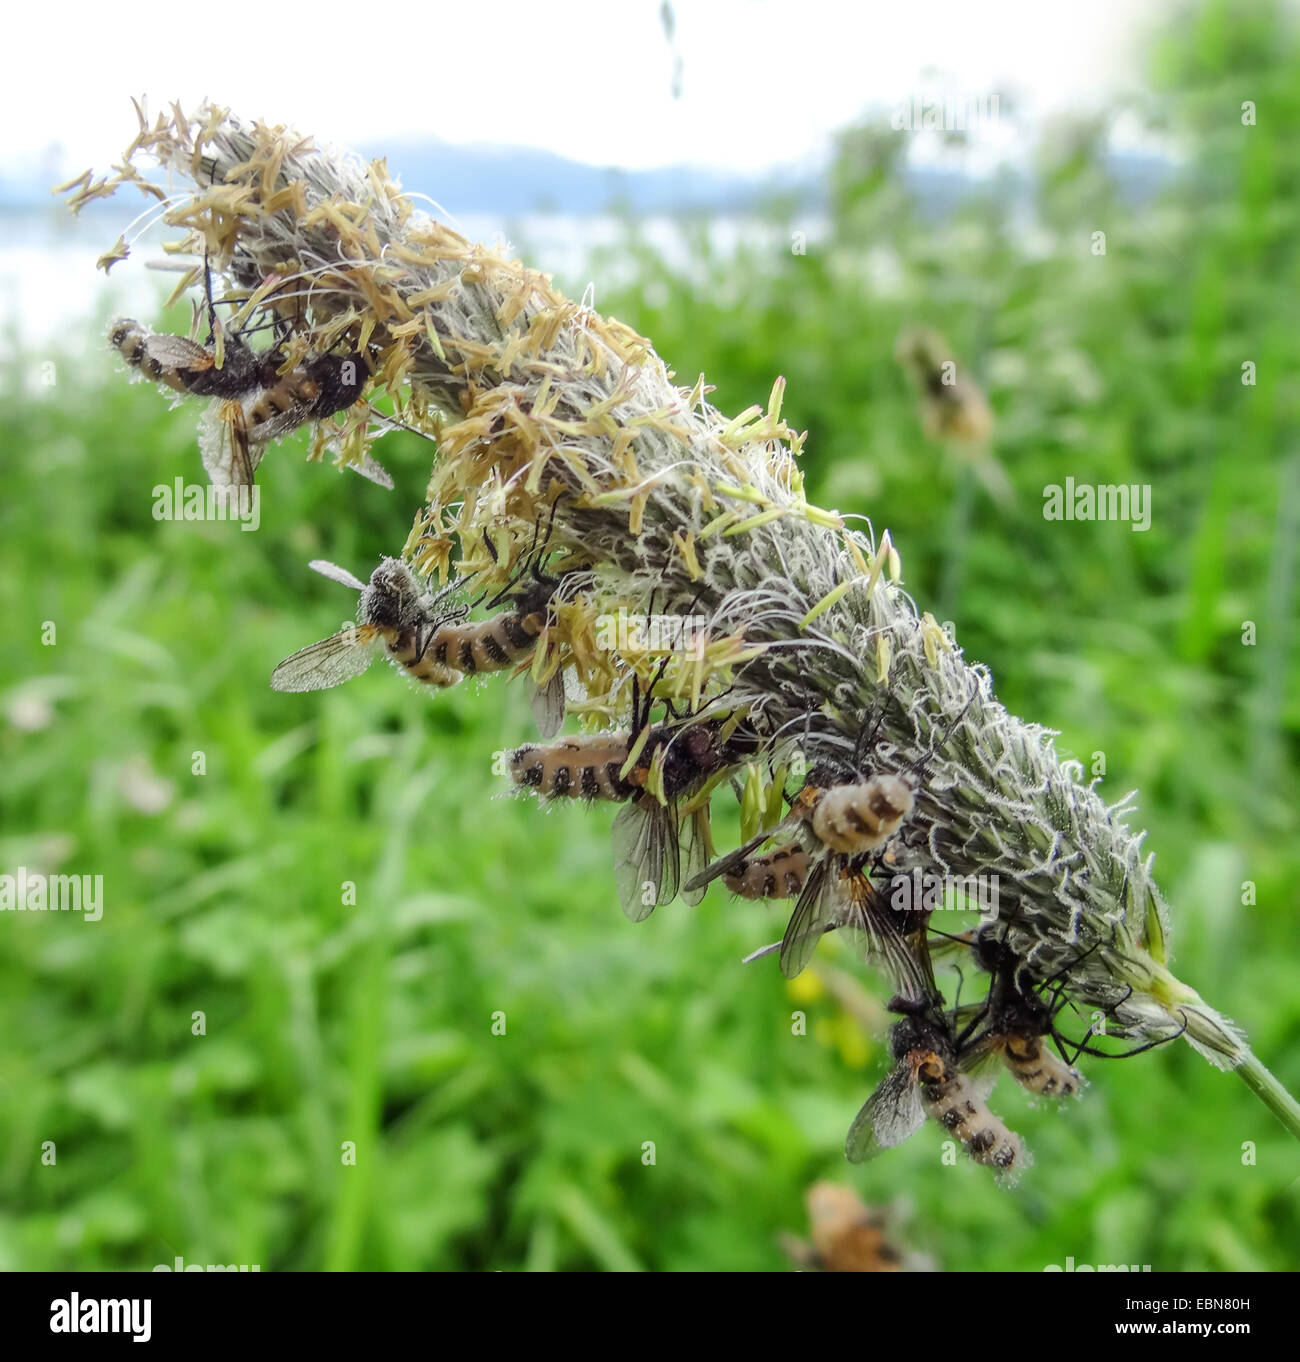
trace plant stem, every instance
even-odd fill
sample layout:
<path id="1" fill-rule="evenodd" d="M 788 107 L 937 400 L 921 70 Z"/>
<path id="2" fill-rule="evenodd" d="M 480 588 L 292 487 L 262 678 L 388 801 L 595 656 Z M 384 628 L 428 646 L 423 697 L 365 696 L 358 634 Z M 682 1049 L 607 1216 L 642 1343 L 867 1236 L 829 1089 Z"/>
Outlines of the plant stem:
<path id="1" fill-rule="evenodd" d="M 1247 1050 L 1243 1058 L 1234 1070 L 1248 1086 L 1296 1138 L 1300 1140 L 1300 1104 L 1251 1051 Z"/>
<path id="2" fill-rule="evenodd" d="M 1176 977 L 1163 965 L 1153 967 L 1152 979 L 1145 985 L 1152 997 L 1174 1017 L 1181 1019 L 1188 1037 L 1208 1059 L 1211 1052 L 1220 1057 L 1211 1061 L 1233 1070 L 1296 1138 L 1300 1141 L 1300 1104 L 1254 1054 L 1239 1031 L 1205 1003 L 1195 991 Z"/>

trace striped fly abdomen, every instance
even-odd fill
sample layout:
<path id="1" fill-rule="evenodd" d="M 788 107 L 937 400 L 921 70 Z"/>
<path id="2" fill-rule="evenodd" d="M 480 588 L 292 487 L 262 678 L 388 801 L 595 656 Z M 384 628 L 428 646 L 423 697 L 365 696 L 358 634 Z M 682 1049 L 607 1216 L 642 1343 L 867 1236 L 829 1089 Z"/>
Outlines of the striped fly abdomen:
<path id="1" fill-rule="evenodd" d="M 510 752 L 507 767 L 513 783 L 547 798 L 574 798 L 624 803 L 637 792 L 636 787 L 618 775 L 629 756 L 630 740 L 626 734 L 568 736 L 548 744 L 527 744 Z"/>
<path id="2" fill-rule="evenodd" d="M 989 1108 L 969 1077 L 931 1051 L 908 1055 L 908 1061 L 916 1071 L 925 1112 L 956 1137 L 975 1161 L 1008 1174 L 1018 1171 L 1026 1162 L 1023 1142 Z"/>
<path id="3" fill-rule="evenodd" d="M 792 898 L 798 895 L 807 877 L 809 862 L 807 853 L 796 843 L 790 843 L 764 855 L 751 858 L 732 871 L 722 876 L 723 883 L 729 891 L 741 897 L 752 899 L 775 898 Z"/>
<path id="4" fill-rule="evenodd" d="M 467 675 L 497 671 L 521 661 L 532 652 L 548 620 L 545 611 L 534 611 L 527 613 L 511 612 L 498 618 L 470 624 L 444 626 L 436 631 L 427 650 L 429 656 L 442 665 L 454 668 Z"/>

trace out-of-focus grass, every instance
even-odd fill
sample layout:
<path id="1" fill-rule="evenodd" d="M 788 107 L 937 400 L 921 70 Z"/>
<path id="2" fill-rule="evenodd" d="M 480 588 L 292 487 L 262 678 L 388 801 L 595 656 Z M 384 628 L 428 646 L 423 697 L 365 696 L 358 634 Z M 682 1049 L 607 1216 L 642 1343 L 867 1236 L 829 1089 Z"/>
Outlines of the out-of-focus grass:
<path id="1" fill-rule="evenodd" d="M 491 757 L 532 732 L 524 699 L 499 683 L 430 697 L 381 667 L 338 691 L 291 698 L 266 687 L 274 662 L 348 617 L 351 597 L 305 568 L 318 555 L 363 572 L 404 539 L 425 478 L 427 447 L 398 435 L 385 442 L 398 493 L 301 462 L 301 441 L 266 457 L 261 531 L 152 520 L 152 486 L 199 473 L 191 418 L 111 375 L 107 359 L 60 367 L 54 388 L 31 387 L 38 356 L 4 369 L 4 497 L 0 501 L 0 864 L 104 875 L 104 920 L 0 914 L 0 1267 L 148 1267 L 174 1258 L 278 1268 L 779 1268 L 776 1232 L 802 1226 L 801 1193 L 816 1176 L 850 1178 L 870 1201 L 903 1203 L 909 1241 L 949 1268 L 1041 1268 L 1052 1263 L 1150 1263 L 1156 1270 L 1296 1268 L 1300 1233 L 1294 1145 L 1244 1088 L 1179 1045 L 1122 1062 L 1083 1061 L 1092 1086 L 1065 1110 L 1035 1109 L 1005 1081 L 995 1106 L 1032 1146 L 1037 1163 L 1011 1193 L 966 1160 L 945 1164 L 935 1128 L 859 1171 L 842 1163 L 844 1129 L 886 1063 L 879 1036 L 864 1041 L 829 995 L 738 958 L 782 930 L 783 910 L 711 897 L 626 924 L 613 897 L 605 810 L 539 809 L 505 797 Z M 699 238 L 692 284 L 642 250 L 637 287 L 603 304 L 653 337 L 687 382 L 705 368 L 723 407 L 739 411 L 787 374 L 789 419 L 808 427 L 811 495 L 890 526 L 923 609 L 938 590 L 957 469 L 925 440 L 891 347 L 902 324 L 939 324 L 961 356 L 979 347 L 998 419 L 997 452 L 1019 492 L 1011 513 L 976 495 L 951 616 L 970 655 L 988 662 L 1010 708 L 1063 730 L 1061 745 L 1091 765 L 1101 752 L 1115 798 L 1134 785 L 1174 912 L 1177 972 L 1246 1026 L 1257 1050 L 1293 1090 L 1300 1086 L 1300 989 L 1295 906 L 1297 685 L 1285 637 L 1295 603 L 1274 509 L 1296 425 L 1299 137 L 1294 51 L 1267 36 L 1226 53 L 1273 102 L 1244 154 L 1235 115 L 1198 122 L 1225 72 L 1206 71 L 1197 28 L 1158 55 L 1198 151 L 1189 186 L 1139 210 L 1119 203 L 1085 140 L 1064 138 L 1041 183 L 1050 250 L 1023 258 L 996 193 L 941 228 L 906 209 L 887 140 L 861 132 L 843 144 L 828 234 L 803 256 L 757 251 L 722 260 Z M 1152 484 L 1153 528 L 1044 522 L 1041 487 L 1065 479 Z M 868 266 L 882 250 L 897 286 L 882 291 Z M 1104 259 L 1087 249 L 1096 222 L 1110 234 Z M 1239 383 L 1245 359 L 1259 363 L 1259 387 Z M 1260 625 L 1260 647 L 1241 646 L 1246 619 Z"/>

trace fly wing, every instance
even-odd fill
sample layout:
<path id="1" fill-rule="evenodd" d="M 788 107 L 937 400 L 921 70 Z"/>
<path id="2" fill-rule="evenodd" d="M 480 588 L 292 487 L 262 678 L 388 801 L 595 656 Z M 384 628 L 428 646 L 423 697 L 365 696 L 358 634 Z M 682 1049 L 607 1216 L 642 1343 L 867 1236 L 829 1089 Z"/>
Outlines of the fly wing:
<path id="1" fill-rule="evenodd" d="M 692 889 L 691 885 L 696 883 L 705 870 L 710 852 L 709 809 L 706 805 L 689 815 L 683 826 L 681 839 L 684 885 L 680 891 L 680 898 L 690 906 L 696 906 L 703 898 L 707 890 L 707 885 Z"/>
<path id="2" fill-rule="evenodd" d="M 252 441 L 243 409 L 237 403 L 230 403 L 226 417 L 229 427 L 229 439 L 234 479 L 237 485 L 252 487 L 256 469 L 260 463 L 265 446 Z"/>
<path id="3" fill-rule="evenodd" d="M 712 881 L 741 867 L 750 856 L 767 841 L 776 837 L 790 823 L 788 819 L 774 827 L 760 833 L 731 852 L 711 863 L 707 868 L 692 876 L 685 886 L 688 891 L 705 890 Z"/>
<path id="4" fill-rule="evenodd" d="M 271 675 L 271 688 L 283 692 L 309 692 L 335 687 L 364 673 L 375 659 L 372 645 L 375 638 L 362 628 L 353 627 L 303 648 L 279 664 Z"/>
<path id="5" fill-rule="evenodd" d="M 780 951 L 783 943 L 779 940 L 761 947 L 742 958 L 741 964 L 750 964 Z M 835 930 L 834 926 L 827 926 L 824 934 Z"/>
<path id="6" fill-rule="evenodd" d="M 562 726 L 566 710 L 566 695 L 563 669 L 558 669 L 544 686 L 533 687 L 530 697 L 530 707 L 541 736 L 547 739 L 555 737 Z"/>
<path id="7" fill-rule="evenodd" d="M 326 424 L 323 417 L 314 417 L 312 404 L 298 402 L 285 412 L 256 426 L 256 434 L 265 442 L 291 433 L 309 420 L 318 420 L 316 429 L 320 434 L 323 448 L 337 454 L 345 427 L 340 427 L 333 423 Z M 346 466 L 354 473 L 387 490 L 393 490 L 394 483 L 390 473 L 369 453 L 369 442 Z"/>
<path id="8" fill-rule="evenodd" d="M 308 566 L 314 571 L 331 580 L 358 591 L 364 590 L 365 585 L 348 570 L 326 560 L 311 560 Z"/>
<path id="9" fill-rule="evenodd" d="M 258 458 L 265 446 L 292 433 L 310 419 L 310 406 L 304 402 L 298 401 L 276 415 L 264 421 L 256 422 L 251 432 L 259 451 Z M 258 394 L 254 394 L 250 400 L 250 405 L 255 402 Z"/>
<path id="10" fill-rule="evenodd" d="M 1003 1053 L 1003 1046 L 999 1037 L 992 1034 L 987 1034 L 961 1048 L 958 1058 L 958 1064 L 962 1071 L 969 1075 L 979 1097 L 986 1098 L 993 1088 L 1000 1073 L 999 1060 Z"/>
<path id="11" fill-rule="evenodd" d="M 980 1023 L 987 1019 L 989 1005 L 972 1003 L 953 1009 L 948 1015 L 951 1028 L 956 1038 L 958 1048 L 957 1065 L 968 1076 L 979 1098 L 987 1097 L 1001 1073 L 1000 1061 L 1005 1055 L 1004 1038 L 987 1025 L 980 1031 Z"/>
<path id="12" fill-rule="evenodd" d="M 865 959 L 886 971 L 899 995 L 918 1001 L 935 996 L 936 988 L 927 952 L 918 953 L 909 943 L 887 901 L 863 875 L 846 880 L 847 894 L 833 905 L 834 921 L 859 942 Z"/>
<path id="13" fill-rule="evenodd" d="M 849 1162 L 860 1163 L 885 1149 L 901 1144 L 919 1129 L 925 1118 L 919 1088 L 910 1068 L 905 1062 L 899 1062 L 884 1078 L 857 1114 L 846 1137 L 845 1152 Z"/>
<path id="14" fill-rule="evenodd" d="M 195 370 L 210 370 L 215 365 L 215 354 L 188 338 L 165 333 L 150 332 L 144 342 L 149 357 L 166 368 L 181 368 Z"/>
<path id="15" fill-rule="evenodd" d="M 612 838 L 616 884 L 622 909 L 630 921 L 639 922 L 648 917 L 655 907 L 667 904 L 676 896 L 680 877 L 680 849 L 675 808 L 661 806 L 651 796 L 640 794 L 619 812 L 613 823 Z"/>
<path id="16" fill-rule="evenodd" d="M 824 932 L 834 924 L 836 877 L 831 873 L 832 857 L 824 854 L 809 873 L 787 927 L 781 946 L 781 969 L 786 978 L 795 978 L 809 962 Z"/>
<path id="17" fill-rule="evenodd" d="M 958 1035 L 973 1029 L 973 1024 L 977 1024 L 988 1016 L 990 1009 L 988 1003 L 968 1003 L 953 1007 L 948 1014 L 952 1030 Z"/>
<path id="18" fill-rule="evenodd" d="M 199 422 L 199 441 L 202 461 L 213 486 L 251 487 L 262 452 L 252 447 L 243 410 L 238 402 L 217 399 L 210 403 Z"/>

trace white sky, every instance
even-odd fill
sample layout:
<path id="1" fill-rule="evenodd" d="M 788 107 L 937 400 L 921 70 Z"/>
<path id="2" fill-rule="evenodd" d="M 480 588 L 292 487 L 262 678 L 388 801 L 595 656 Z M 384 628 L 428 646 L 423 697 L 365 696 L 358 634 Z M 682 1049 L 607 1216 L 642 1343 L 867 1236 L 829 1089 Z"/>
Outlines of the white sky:
<path id="1" fill-rule="evenodd" d="M 1044 0 L 675 0 L 676 42 L 684 60 L 682 99 L 671 98 L 672 57 L 655 0 L 390 0 L 386 3 L 235 4 L 41 4 L 28 1 L 6 13 L 7 70 L 0 86 L 0 165 L 42 156 L 60 144 L 70 171 L 107 166 L 135 131 L 127 95 L 147 93 L 152 111 L 179 97 L 188 112 L 206 94 L 244 116 L 287 122 L 323 141 L 381 143 L 386 136 L 421 134 L 451 142 L 500 142 L 539 146 L 588 163 L 641 168 L 686 162 L 749 171 L 803 160 L 870 104 L 888 103 L 937 89 L 962 97 L 1001 87 L 1019 90 L 1037 113 L 1097 100 L 1137 78 L 1130 61 L 1136 38 L 1159 6 L 1151 0 L 1089 0 L 1085 5 Z"/>

